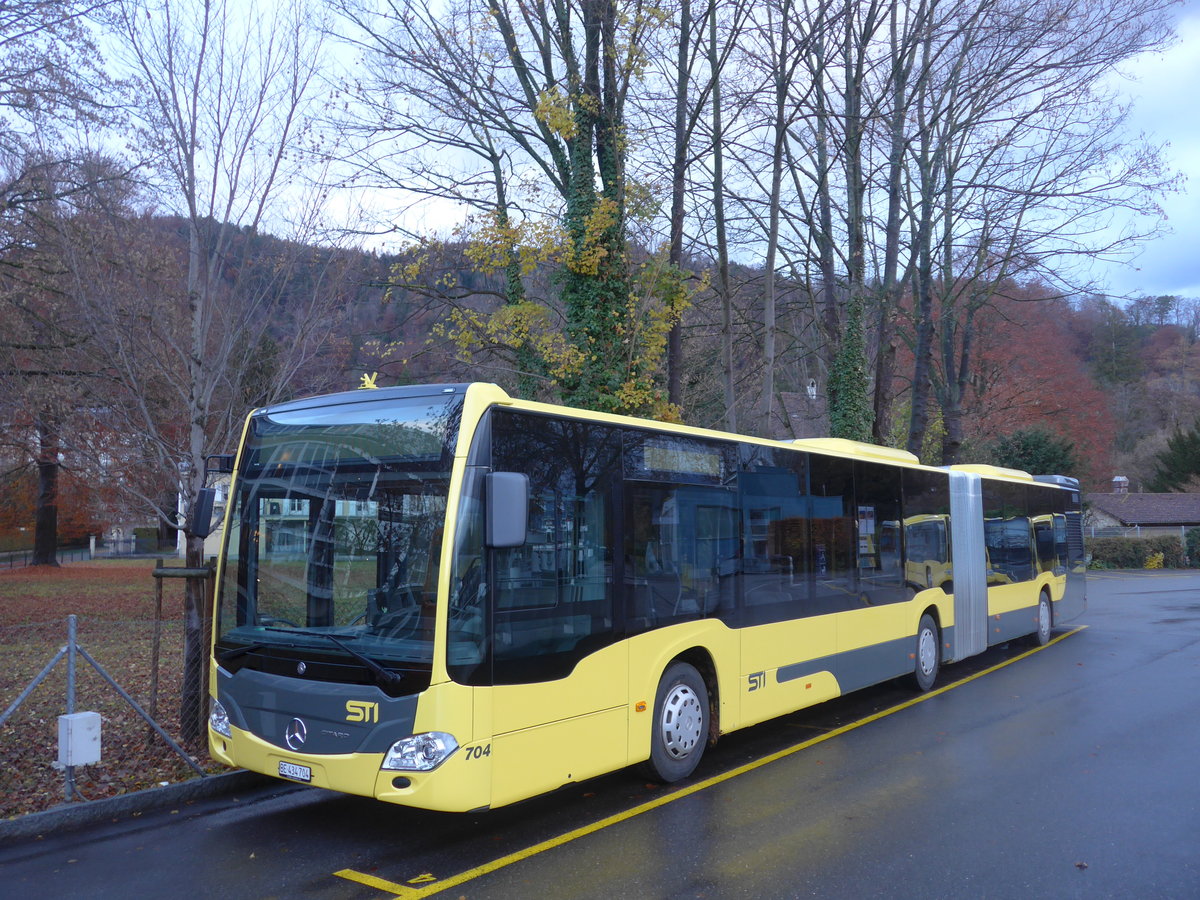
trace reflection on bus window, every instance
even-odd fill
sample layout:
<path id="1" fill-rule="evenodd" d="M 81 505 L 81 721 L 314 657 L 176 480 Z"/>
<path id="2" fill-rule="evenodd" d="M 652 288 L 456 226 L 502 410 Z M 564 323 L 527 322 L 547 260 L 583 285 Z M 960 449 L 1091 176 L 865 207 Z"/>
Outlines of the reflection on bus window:
<path id="1" fill-rule="evenodd" d="M 530 497 L 526 542 L 520 547 L 496 551 L 492 630 L 493 677 L 496 683 L 517 683 L 566 675 L 583 656 L 617 639 L 614 609 L 612 487 L 620 473 L 620 432 L 606 426 L 497 410 L 493 420 L 493 466 L 495 470 L 519 472 L 529 475 Z"/>
<path id="2" fill-rule="evenodd" d="M 732 495 L 722 489 L 697 486 L 673 486 L 630 484 L 627 493 L 627 517 L 625 531 L 626 625 L 631 634 L 673 622 L 711 615 L 719 608 L 732 606 L 733 578 L 736 568 L 736 521 Z"/>
<path id="3" fill-rule="evenodd" d="M 911 516 L 905 520 L 906 569 L 905 576 L 908 584 L 916 590 L 938 587 L 947 588 L 951 579 L 951 572 L 949 552 L 949 516 L 945 515 Z"/>

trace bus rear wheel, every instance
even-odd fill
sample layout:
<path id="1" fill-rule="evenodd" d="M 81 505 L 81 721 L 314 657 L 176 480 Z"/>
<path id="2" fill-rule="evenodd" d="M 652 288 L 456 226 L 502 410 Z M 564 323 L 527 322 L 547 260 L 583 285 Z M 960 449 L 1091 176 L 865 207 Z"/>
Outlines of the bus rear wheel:
<path id="1" fill-rule="evenodd" d="M 694 771 L 703 754 L 709 730 L 709 701 L 707 688 L 699 672 L 688 663 L 676 662 L 667 668 L 660 681 L 656 695 L 651 740 L 651 755 L 645 766 L 646 773 L 654 779 L 669 783 L 684 779 Z"/>
<path id="2" fill-rule="evenodd" d="M 1034 640 L 1038 646 L 1044 646 L 1049 642 L 1052 628 L 1052 614 L 1050 600 L 1046 593 L 1040 593 L 1037 617 L 1037 630 L 1034 635 Z"/>
<path id="3" fill-rule="evenodd" d="M 925 692 L 933 687 L 938 674 L 940 663 L 940 650 L 937 626 L 930 614 L 923 614 L 920 621 L 916 641 L 916 650 L 913 681 L 918 690 Z"/>

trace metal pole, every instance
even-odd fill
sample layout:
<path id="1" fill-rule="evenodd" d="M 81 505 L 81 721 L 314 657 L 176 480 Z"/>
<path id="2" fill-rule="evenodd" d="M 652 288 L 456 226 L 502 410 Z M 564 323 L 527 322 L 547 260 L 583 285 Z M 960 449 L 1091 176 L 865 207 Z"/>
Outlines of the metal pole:
<path id="1" fill-rule="evenodd" d="M 75 692 L 77 647 L 76 643 L 77 631 L 77 616 L 71 613 L 68 617 L 67 689 L 66 707 L 68 716 L 75 713 Z M 64 770 L 65 776 L 65 798 L 68 803 L 75 799 L 75 777 L 74 766 L 67 765 Z"/>
<path id="2" fill-rule="evenodd" d="M 66 654 L 68 648 L 64 644 L 53 658 L 5 711 L 0 717 L 0 727 L 4 724 L 22 703 L 47 676 L 54 667 Z"/>
<path id="3" fill-rule="evenodd" d="M 157 720 L 158 690 L 163 590 L 161 576 L 155 579 L 155 611 L 152 650 L 152 657 L 150 715 L 150 719 Z M 158 559 L 156 563 L 156 569 L 160 569 L 164 566 L 162 559 Z"/>

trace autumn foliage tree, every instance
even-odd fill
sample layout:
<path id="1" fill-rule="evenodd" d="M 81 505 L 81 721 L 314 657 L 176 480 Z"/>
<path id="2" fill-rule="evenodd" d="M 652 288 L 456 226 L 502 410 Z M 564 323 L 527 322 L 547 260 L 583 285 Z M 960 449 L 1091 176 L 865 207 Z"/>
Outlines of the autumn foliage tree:
<path id="1" fill-rule="evenodd" d="M 461 304 L 448 319 L 446 333 L 464 353 L 505 352 L 517 368 L 516 383 L 573 404 L 612 411 L 668 414 L 659 379 L 666 338 L 686 299 L 679 278 L 652 264 L 641 278 L 628 248 L 628 220 L 637 199 L 627 172 L 631 135 L 625 107 L 644 61 L 646 34 L 660 22 L 659 13 L 638 2 L 588 0 L 547 6 L 471 0 L 380 9 L 350 0 L 340 4 L 351 38 L 362 49 L 365 73 L 354 80 L 358 111 L 345 126 L 364 140 L 357 163 L 373 182 L 454 201 L 478 212 L 459 232 L 477 269 L 503 278 L 501 307 Z M 410 266 L 397 279 L 411 290 L 428 273 Z M 532 281 L 549 268 L 553 273 L 539 296 Z M 383 136 L 399 142 L 402 152 L 390 143 L 381 153 Z"/>
<path id="2" fill-rule="evenodd" d="M 62 263 L 46 251 L 47 215 L 55 206 L 88 187 L 94 171 L 85 166 L 87 132 L 102 121 L 116 125 L 121 118 L 106 105 L 108 83 L 100 65 L 92 28 L 100 4 L 79 0 L 15 0 L 0 7 L 0 382 L 4 398 L 0 406 L 10 463 L 35 467 L 39 475 L 34 530 L 34 562 L 54 566 L 58 529 L 59 465 L 63 434 L 69 432 L 76 384 L 71 359 L 81 339 L 71 315 L 64 313 L 55 282 Z"/>
<path id="3" fill-rule="evenodd" d="M 1076 475 L 1093 484 L 1104 484 L 1111 476 L 1111 455 L 1116 426 L 1106 396 L 1089 370 L 1071 329 L 1072 311 L 1065 300 L 1033 299 L 1044 295 L 1037 284 L 1009 287 L 1010 299 L 995 301 L 980 313 L 976 362 L 966 378 L 967 390 L 964 406 L 963 441 L 969 447 L 978 449 L 1026 429 L 1040 429 L 1074 446 L 1081 468 L 1077 471 L 1056 474 Z"/>

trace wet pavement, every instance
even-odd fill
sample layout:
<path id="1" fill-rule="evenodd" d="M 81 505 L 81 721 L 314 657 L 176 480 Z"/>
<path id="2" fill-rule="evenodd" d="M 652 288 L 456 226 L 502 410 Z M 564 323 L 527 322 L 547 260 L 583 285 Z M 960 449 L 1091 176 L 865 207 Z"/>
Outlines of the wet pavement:
<path id="1" fill-rule="evenodd" d="M 648 786 L 627 770 L 493 813 L 454 816 L 402 809 L 363 799 L 277 785 L 121 817 L 115 822 L 0 845 L 0 892 L 10 896 L 413 897 L 487 898 L 1106 897 L 1200 898 L 1200 780 L 1194 775 L 1200 739 L 1200 573 L 1118 573 L 1089 579 L 1089 612 L 1056 630 L 1056 643 L 1035 653 L 1016 643 L 942 670 L 938 691 L 919 700 L 901 684 L 888 684 L 721 739 L 689 782 L 670 790 Z"/>

